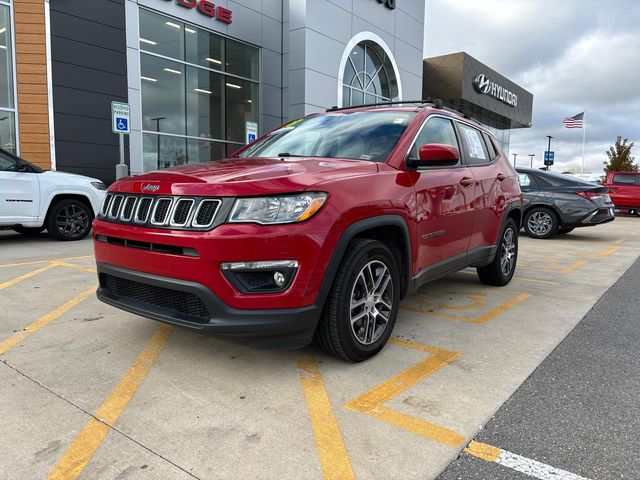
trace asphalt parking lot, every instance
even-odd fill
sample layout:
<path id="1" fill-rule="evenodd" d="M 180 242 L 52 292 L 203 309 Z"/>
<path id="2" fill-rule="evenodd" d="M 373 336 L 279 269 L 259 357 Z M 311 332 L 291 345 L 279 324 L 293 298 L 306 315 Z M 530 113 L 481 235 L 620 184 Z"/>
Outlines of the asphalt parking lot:
<path id="1" fill-rule="evenodd" d="M 360 364 L 347 364 L 326 356 L 313 346 L 299 351 L 262 350 L 168 326 L 114 309 L 95 299 L 96 282 L 91 240 L 72 243 L 55 242 L 45 235 L 30 240 L 9 232 L 0 232 L 0 417 L 0 471 L 5 479 L 51 478 L 346 479 L 434 479 L 455 459 L 501 407 L 631 265 L 640 254 L 640 218 L 621 217 L 612 223 L 541 241 L 522 237 L 517 274 L 506 288 L 482 286 L 471 269 L 429 285 L 403 303 L 391 343 L 377 357 Z M 504 422 L 517 423 L 519 417 L 508 417 Z M 495 448 L 511 448 L 507 445 L 488 445 Z"/>

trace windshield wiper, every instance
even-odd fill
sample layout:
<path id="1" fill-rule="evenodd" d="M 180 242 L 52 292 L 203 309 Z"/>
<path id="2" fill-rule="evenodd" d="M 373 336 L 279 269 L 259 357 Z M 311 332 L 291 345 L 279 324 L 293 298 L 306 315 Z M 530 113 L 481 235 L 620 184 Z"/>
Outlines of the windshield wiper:
<path id="1" fill-rule="evenodd" d="M 291 153 L 286 152 L 284 153 L 280 153 L 276 156 L 281 157 L 307 157 L 307 155 L 289 154 Z"/>

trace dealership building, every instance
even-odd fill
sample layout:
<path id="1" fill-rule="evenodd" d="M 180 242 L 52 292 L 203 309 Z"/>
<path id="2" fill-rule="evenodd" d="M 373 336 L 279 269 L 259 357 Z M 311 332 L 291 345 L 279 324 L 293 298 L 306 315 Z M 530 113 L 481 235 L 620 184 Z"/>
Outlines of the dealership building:
<path id="1" fill-rule="evenodd" d="M 113 101 L 130 104 L 130 135 L 125 137 L 125 157 L 133 174 L 184 164 L 218 160 L 265 132 L 290 119 L 328 108 L 436 96 L 490 125 L 508 147 L 508 129 L 530 124 L 532 96 L 490 69 L 474 66 L 464 53 L 462 62 L 423 61 L 425 1 L 421 0 L 84 0 L 0 0 L 0 146 L 44 167 L 90 175 L 111 183 L 115 176 L 115 164 L 119 161 L 118 136 L 112 132 L 111 105 Z"/>

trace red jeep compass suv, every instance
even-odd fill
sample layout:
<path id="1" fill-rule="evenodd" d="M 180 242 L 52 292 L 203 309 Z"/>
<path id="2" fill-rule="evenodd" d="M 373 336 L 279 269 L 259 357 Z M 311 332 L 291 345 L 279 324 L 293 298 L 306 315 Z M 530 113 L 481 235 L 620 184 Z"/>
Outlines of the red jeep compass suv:
<path id="1" fill-rule="evenodd" d="M 435 101 L 334 109 L 287 123 L 219 162 L 178 167 L 123 179 L 112 185 L 94 226 L 95 250 L 99 279 L 98 297 L 106 303 L 146 317 L 217 334 L 240 336 L 291 347 L 307 345 L 315 336 L 324 351 L 347 360 L 361 361 L 379 352 L 390 337 L 398 312 L 400 300 L 428 281 L 467 267 L 476 267 L 481 282 L 493 285 L 507 285 L 515 271 L 523 202 L 516 174 L 495 139 L 480 125 L 444 108 Z"/>

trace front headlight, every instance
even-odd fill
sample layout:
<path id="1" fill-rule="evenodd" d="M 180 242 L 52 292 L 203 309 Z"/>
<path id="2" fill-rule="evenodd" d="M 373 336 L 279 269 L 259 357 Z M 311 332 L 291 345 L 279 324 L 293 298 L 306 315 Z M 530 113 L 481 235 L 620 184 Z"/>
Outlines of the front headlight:
<path id="1" fill-rule="evenodd" d="M 95 188 L 99 190 L 106 190 L 106 186 L 104 183 L 100 182 L 91 182 L 91 185 Z"/>
<path id="2" fill-rule="evenodd" d="M 311 217 L 321 209 L 327 198 L 327 193 L 311 192 L 297 195 L 251 198 L 240 198 L 236 200 L 229 218 L 229 222 L 238 223 L 280 224 L 301 222 Z"/>

